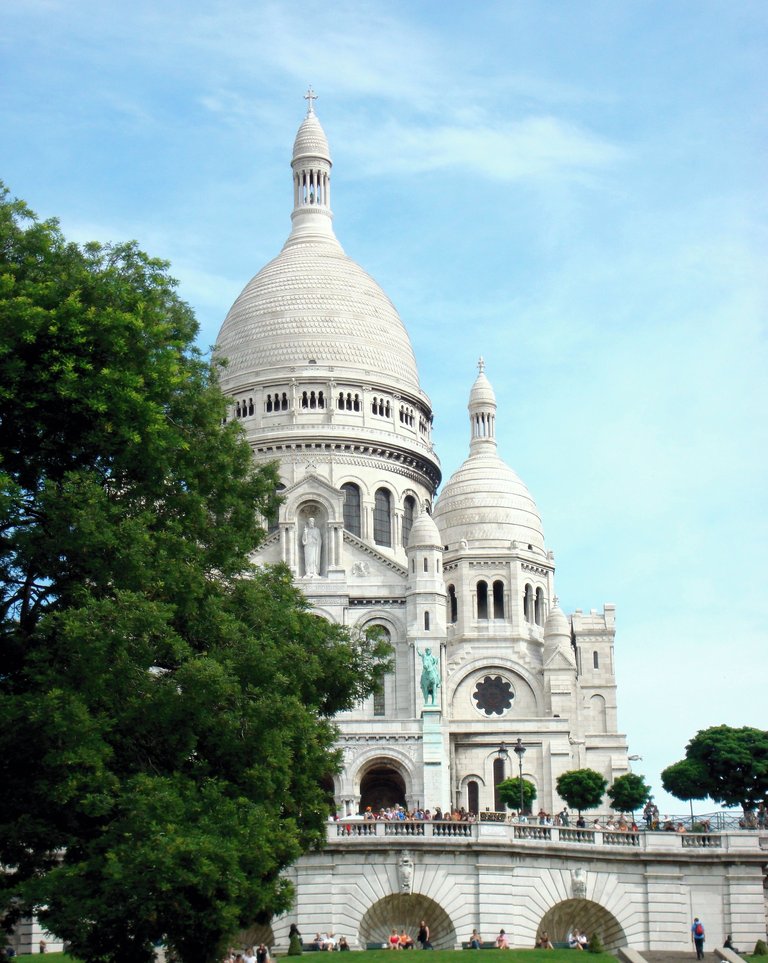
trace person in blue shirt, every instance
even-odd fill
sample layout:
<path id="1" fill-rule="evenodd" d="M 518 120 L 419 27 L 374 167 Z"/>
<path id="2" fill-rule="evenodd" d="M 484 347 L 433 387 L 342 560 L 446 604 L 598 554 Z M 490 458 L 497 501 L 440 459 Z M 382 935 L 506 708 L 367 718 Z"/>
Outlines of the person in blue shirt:
<path id="1" fill-rule="evenodd" d="M 698 917 L 695 917 L 691 927 L 691 938 L 695 948 L 697 957 L 700 960 L 704 958 L 704 952 L 705 932 L 703 924 Z"/>

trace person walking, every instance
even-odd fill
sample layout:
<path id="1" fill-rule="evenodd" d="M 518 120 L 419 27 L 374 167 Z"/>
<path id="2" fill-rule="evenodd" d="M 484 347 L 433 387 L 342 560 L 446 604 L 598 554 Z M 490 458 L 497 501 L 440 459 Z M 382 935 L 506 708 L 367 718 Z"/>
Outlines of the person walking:
<path id="1" fill-rule="evenodd" d="M 695 917 L 691 927 L 691 938 L 696 951 L 697 959 L 702 960 L 704 956 L 705 928 L 699 917 Z"/>

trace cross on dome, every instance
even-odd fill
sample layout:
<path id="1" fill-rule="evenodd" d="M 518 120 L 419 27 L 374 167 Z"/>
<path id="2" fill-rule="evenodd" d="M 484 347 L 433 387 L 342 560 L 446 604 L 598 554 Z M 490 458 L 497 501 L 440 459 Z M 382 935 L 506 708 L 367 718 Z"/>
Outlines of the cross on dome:
<path id="1" fill-rule="evenodd" d="M 482 356 L 480 356 L 478 363 L 478 369 L 480 374 L 484 373 L 485 364 L 484 360 Z"/>
<path id="2" fill-rule="evenodd" d="M 304 99 L 308 101 L 307 116 L 314 113 L 313 101 L 318 99 L 318 95 L 315 94 L 310 83 L 307 93 L 304 95 Z"/>

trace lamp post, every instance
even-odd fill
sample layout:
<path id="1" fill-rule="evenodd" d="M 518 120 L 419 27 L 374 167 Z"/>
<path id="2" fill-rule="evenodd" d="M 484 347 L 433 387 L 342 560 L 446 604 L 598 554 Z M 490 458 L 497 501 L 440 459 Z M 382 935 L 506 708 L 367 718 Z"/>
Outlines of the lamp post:
<path id="1" fill-rule="evenodd" d="M 502 740 L 496 753 L 496 757 L 504 764 L 509 760 L 509 753 L 504 742 Z M 494 788 L 495 799 L 494 804 L 497 809 L 501 806 L 500 802 L 498 799 L 498 792 L 495 785 Z M 502 771 L 502 778 L 506 778 L 506 773 L 503 766 Z"/>
<path id="2" fill-rule="evenodd" d="M 518 758 L 519 768 L 520 809 L 520 816 L 522 817 L 524 810 L 524 803 L 523 780 L 522 771 L 523 759 L 526 749 L 522 743 L 521 737 L 518 737 L 515 745 L 513 749 Z"/>

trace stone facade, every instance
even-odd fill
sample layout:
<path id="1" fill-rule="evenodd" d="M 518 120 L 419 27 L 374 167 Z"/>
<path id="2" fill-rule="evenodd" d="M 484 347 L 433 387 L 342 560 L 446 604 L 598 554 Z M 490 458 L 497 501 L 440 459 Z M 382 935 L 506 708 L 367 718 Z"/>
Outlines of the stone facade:
<path id="1" fill-rule="evenodd" d="M 542 926 L 556 936 L 572 925 L 599 931 L 608 945 L 687 949 L 691 915 L 706 915 L 713 939 L 730 930 L 743 946 L 766 932 L 758 836 L 709 837 L 706 845 L 675 835 L 605 834 L 481 821 L 458 824 L 367 823 L 350 817 L 385 806 L 463 808 L 483 814 L 502 809 L 495 786 L 519 771 L 537 787 L 536 807 L 558 813 L 557 776 L 568 770 L 590 766 L 611 782 L 629 770 L 625 736 L 618 731 L 614 657 L 615 607 L 565 615 L 555 595 L 555 565 L 532 494 L 496 450 L 496 397 L 482 362 L 469 394 L 469 455 L 437 495 L 442 473 L 431 435 L 432 408 L 420 384 L 409 336 L 394 307 L 375 281 L 345 255 L 332 229 L 330 150 L 311 104 L 297 135 L 292 158 L 293 199 L 292 230 L 281 252 L 247 284 L 223 323 L 216 350 L 229 360 L 221 381 L 259 463 L 279 461 L 284 500 L 255 559 L 256 564 L 286 563 L 319 614 L 358 631 L 377 625 L 393 643 L 394 665 L 381 692 L 337 719 L 344 766 L 332 787 L 338 815 L 325 852 L 304 857 L 291 872 L 298 890 L 295 911 L 262 936 L 284 947 L 291 918 L 307 936 L 330 927 L 357 945 L 381 942 L 394 925 L 412 929 L 428 917 L 438 946 L 455 946 L 476 927 L 489 939 L 504 926 L 515 945 L 531 945 Z"/>

